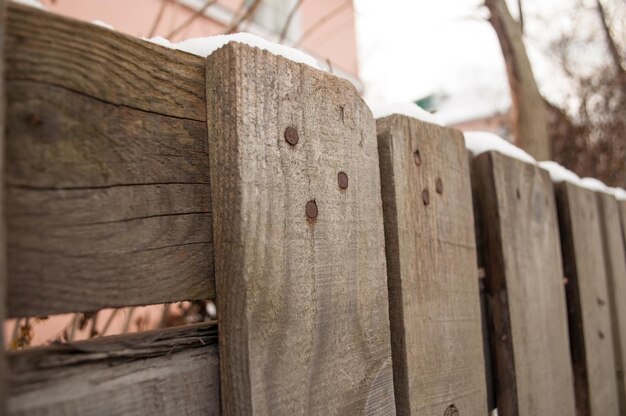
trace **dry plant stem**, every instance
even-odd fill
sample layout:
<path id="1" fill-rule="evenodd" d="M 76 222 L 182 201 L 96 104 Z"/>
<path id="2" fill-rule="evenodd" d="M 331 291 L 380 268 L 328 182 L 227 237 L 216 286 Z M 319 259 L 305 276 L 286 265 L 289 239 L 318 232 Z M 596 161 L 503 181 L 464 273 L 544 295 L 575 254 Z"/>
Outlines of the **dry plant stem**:
<path id="1" fill-rule="evenodd" d="M 72 319 L 71 324 L 71 328 L 69 334 L 66 341 L 70 342 L 74 339 L 80 318 L 80 314 L 76 313 L 75 313 Z"/>
<path id="2" fill-rule="evenodd" d="M 294 47 L 298 47 L 311 35 L 315 32 L 327 22 L 333 18 L 349 5 L 347 3 L 343 3 L 325 15 L 309 28 L 294 45 Z"/>
<path id="3" fill-rule="evenodd" d="M 607 17 L 606 12 L 600 0 L 596 0 L 596 4 L 604 35 L 606 39 L 608 48 L 616 70 L 617 70 L 620 75 L 622 82 L 626 82 L 626 71 L 622 65 L 622 58 L 617 45 L 607 21 Z"/>
<path id="4" fill-rule="evenodd" d="M 298 0 L 291 10 L 289 14 L 281 31 L 279 39 L 279 43 L 283 43 L 286 37 L 287 33 L 289 29 L 294 16 L 302 4 L 304 0 Z"/>
<path id="5" fill-rule="evenodd" d="M 179 26 L 170 32 L 166 37 L 172 41 L 172 38 L 183 30 L 187 28 L 199 17 L 204 15 L 204 13 L 209 7 L 217 2 L 217 0 L 207 0 L 201 8 L 197 10 L 184 22 Z"/>
<path id="6" fill-rule="evenodd" d="M 246 9 L 244 13 L 241 17 L 237 19 L 229 26 L 225 32 L 225 34 L 231 34 L 237 31 L 240 25 L 244 22 L 252 18 L 256 12 L 262 0 L 254 0 L 252 4 Z"/>
<path id="7" fill-rule="evenodd" d="M 122 333 L 126 333 L 129 331 L 132 318 L 133 314 L 135 310 L 135 307 L 131 307 L 129 308 L 128 309 L 127 315 L 122 331 Z"/>
<path id="8" fill-rule="evenodd" d="M 92 318 L 91 327 L 89 333 L 89 338 L 92 338 L 96 336 L 98 332 L 97 331 L 97 322 L 99 311 L 97 313 L 96 311 Z"/>
<path id="9" fill-rule="evenodd" d="M 161 5 L 159 9 L 158 13 L 149 32 L 147 37 L 149 38 L 153 37 L 160 22 L 164 13 L 164 11 L 167 5 L 169 0 L 161 0 Z"/>

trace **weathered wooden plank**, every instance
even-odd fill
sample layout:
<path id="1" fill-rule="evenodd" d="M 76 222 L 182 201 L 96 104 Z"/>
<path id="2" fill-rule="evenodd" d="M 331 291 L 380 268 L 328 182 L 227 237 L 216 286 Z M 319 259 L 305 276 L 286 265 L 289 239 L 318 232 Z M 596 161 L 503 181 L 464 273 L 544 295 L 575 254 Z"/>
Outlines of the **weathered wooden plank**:
<path id="1" fill-rule="evenodd" d="M 401 415 L 435 415 L 454 414 L 487 415 L 485 369 L 481 331 L 481 317 L 471 190 L 467 154 L 461 131 L 425 123 L 404 116 L 394 115 L 377 121 L 388 277 L 394 383 L 397 413 Z"/>
<path id="2" fill-rule="evenodd" d="M 496 362 L 497 406 L 499 415 L 573 415 L 575 411 L 572 371 L 569 352 L 566 301 L 563 286 L 563 271 L 560 259 L 560 245 L 553 187 L 547 173 L 536 166 L 513 159 L 496 152 L 490 152 L 473 159 L 473 178 L 478 194 L 483 253 L 482 257 L 485 264 L 487 290 L 490 301 Z"/>
<path id="3" fill-rule="evenodd" d="M 570 340 L 577 410 L 578 415 L 608 415 L 619 414 L 617 384 L 615 376 L 615 363 L 606 272 L 604 264 L 599 210 L 595 193 L 572 184 L 565 182 L 555 185 L 560 226 L 564 269 L 568 282 L 566 286 Z"/>
<path id="4" fill-rule="evenodd" d="M 30 80 L 63 87 L 111 103 L 171 116 L 202 121 L 206 120 L 205 89 L 205 63 L 203 58 L 157 45 L 94 25 L 36 9 L 9 2 L 6 47 L 6 76 L 8 80 Z"/>
<path id="5" fill-rule="evenodd" d="M 618 200 L 618 204 L 620 215 L 622 233 L 623 241 L 626 248 L 626 200 Z"/>
<path id="6" fill-rule="evenodd" d="M 207 59 L 207 94 L 211 179 L 218 302 L 222 404 L 224 415 L 391 414 L 395 412 L 393 393 L 383 223 L 375 123 L 368 108 L 348 81 L 240 44 L 228 44 Z"/>
<path id="7" fill-rule="evenodd" d="M 198 324 L 189 326 L 122 336 L 107 337 L 65 345 L 39 348 L 9 354 L 9 364 L 12 371 L 10 387 L 9 415 L 173 415 L 188 414 L 219 415 L 219 382 L 216 326 L 212 324 Z"/>
<path id="8" fill-rule="evenodd" d="M 7 156 L 11 163 L 7 167 L 7 201 L 9 260 L 9 316 L 23 316 L 93 310 L 106 307 L 146 304 L 214 297 L 210 193 L 206 123 L 161 115 L 106 103 L 60 87 L 29 81 L 8 81 Z"/>
<path id="9" fill-rule="evenodd" d="M 626 252 L 621 228 L 619 206 L 615 198 L 611 195 L 603 193 L 597 193 L 599 207 L 603 247 L 607 277 L 609 300 L 615 357 L 615 371 L 617 382 L 620 410 L 619 414 L 626 414 L 626 387 L 624 381 L 624 373 L 626 362 L 626 301 Z"/>
<path id="10" fill-rule="evenodd" d="M 7 268 L 5 202 L 5 115 L 5 105 L 4 64 L 4 43 L 6 23 L 6 5 L 4 0 L 0 0 L 0 323 L 4 324 L 4 320 L 6 316 L 7 286 Z M 3 331 L 0 331 L 0 414 L 6 414 L 7 385 L 6 383 L 7 375 L 7 369 L 5 360 L 4 347 Z"/>

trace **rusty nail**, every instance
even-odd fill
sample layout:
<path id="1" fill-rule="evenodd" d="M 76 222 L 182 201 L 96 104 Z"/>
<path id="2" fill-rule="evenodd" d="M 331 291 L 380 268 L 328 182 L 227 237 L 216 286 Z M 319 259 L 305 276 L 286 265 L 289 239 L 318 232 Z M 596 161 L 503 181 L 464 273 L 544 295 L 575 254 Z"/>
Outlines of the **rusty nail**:
<path id="1" fill-rule="evenodd" d="M 445 411 L 444 416 L 459 416 L 460 414 L 457 408 L 454 404 L 450 404 Z"/>
<path id="2" fill-rule="evenodd" d="M 39 125 L 43 124 L 43 120 L 36 114 L 34 113 L 30 113 L 26 118 L 27 122 L 34 125 Z"/>
<path id="3" fill-rule="evenodd" d="M 307 217 L 311 218 L 312 219 L 316 218 L 318 214 L 318 211 L 316 203 L 314 200 L 312 200 L 307 202 L 305 210 Z"/>
<path id="4" fill-rule="evenodd" d="M 297 130 L 293 127 L 290 126 L 285 129 L 284 133 L 284 137 L 287 142 L 291 145 L 295 145 L 297 144 L 299 140 L 299 136 Z"/>
<path id="5" fill-rule="evenodd" d="M 346 173 L 344 172 L 339 172 L 338 175 L 338 184 L 341 189 L 346 189 L 348 186 L 348 177 Z"/>
<path id="6" fill-rule="evenodd" d="M 436 185 L 436 189 L 437 193 L 442 194 L 443 190 L 443 184 L 442 179 L 438 177 L 435 184 Z"/>
<path id="7" fill-rule="evenodd" d="M 419 150 L 415 150 L 413 154 L 414 156 L 414 160 L 417 166 L 421 165 L 421 158 Z"/>
<path id="8" fill-rule="evenodd" d="M 602 331 L 598 331 L 598 335 L 600 339 L 604 339 L 604 337 L 605 337 L 603 332 Z"/>
<path id="9" fill-rule="evenodd" d="M 517 199 L 521 199 L 521 194 L 519 190 L 520 189 L 516 189 L 516 195 Z"/>
<path id="10" fill-rule="evenodd" d="M 429 205 L 430 201 L 429 192 L 427 189 L 425 189 L 422 194 L 423 203 L 426 205 Z"/>

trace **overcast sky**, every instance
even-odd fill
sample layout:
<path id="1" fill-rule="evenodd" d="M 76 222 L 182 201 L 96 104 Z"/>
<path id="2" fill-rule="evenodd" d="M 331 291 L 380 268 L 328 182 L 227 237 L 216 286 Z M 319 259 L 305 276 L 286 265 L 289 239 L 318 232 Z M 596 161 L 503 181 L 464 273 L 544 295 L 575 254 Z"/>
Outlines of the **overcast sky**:
<path id="1" fill-rule="evenodd" d="M 483 19 L 489 14 L 481 5 L 482 0 L 354 0 L 357 17 L 357 29 L 361 75 L 366 87 L 366 98 L 373 101 L 391 102 L 413 100 L 434 92 L 463 93 L 470 91 L 480 91 L 487 97 L 509 95 L 504 64 L 496 35 L 489 23 Z M 567 85 L 545 53 L 547 43 L 558 31 L 576 24 L 569 13 L 577 1 L 586 2 L 591 10 L 594 1 L 586 0 L 524 0 L 528 52 L 543 94 L 555 101 L 563 101 L 568 91 Z M 588 63 L 593 60 L 588 51 L 580 58 Z M 579 30 L 583 32 L 589 25 L 582 25 Z"/>

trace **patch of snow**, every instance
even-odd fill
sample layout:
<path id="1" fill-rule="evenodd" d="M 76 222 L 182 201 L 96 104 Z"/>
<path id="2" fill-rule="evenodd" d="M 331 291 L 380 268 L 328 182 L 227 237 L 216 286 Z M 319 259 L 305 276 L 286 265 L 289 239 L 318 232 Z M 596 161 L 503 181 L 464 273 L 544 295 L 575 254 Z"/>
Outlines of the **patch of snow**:
<path id="1" fill-rule="evenodd" d="M 106 28 L 112 30 L 114 30 L 114 27 L 111 25 L 103 21 L 99 20 L 95 20 L 91 22 L 93 23 L 92 24 Z"/>
<path id="2" fill-rule="evenodd" d="M 579 184 L 580 186 L 593 191 L 600 192 L 608 193 L 612 193 L 608 187 L 604 183 L 597 179 L 589 177 L 586 177 L 581 179 Z"/>
<path id="3" fill-rule="evenodd" d="M 173 49 L 176 49 L 174 45 L 167 39 L 163 37 L 159 36 L 155 36 L 157 37 L 147 38 L 142 38 L 142 39 L 152 43 L 158 44 L 158 45 Z"/>
<path id="4" fill-rule="evenodd" d="M 11 0 L 15 3 L 16 3 L 32 7 L 43 10 L 45 10 L 45 7 L 43 6 L 39 0 Z"/>
<path id="5" fill-rule="evenodd" d="M 374 104 L 370 105 L 373 114 L 376 119 L 385 117 L 394 114 L 400 114 L 433 124 L 444 126 L 443 122 L 435 115 L 423 109 L 416 104 L 408 102 L 402 103 L 399 102 L 387 105 Z"/>
<path id="6" fill-rule="evenodd" d="M 147 40 L 160 45 L 194 54 L 203 57 L 209 56 L 216 50 L 230 42 L 237 42 L 261 49 L 295 62 L 306 64 L 320 70 L 317 60 L 311 56 L 299 50 L 287 46 L 274 43 L 256 35 L 243 32 L 229 35 L 219 35 L 208 37 L 188 39 L 177 43 L 172 43 L 161 37 L 152 38 Z"/>
<path id="7" fill-rule="evenodd" d="M 541 161 L 537 162 L 538 166 L 546 170 L 549 174 L 553 183 L 565 182 L 569 182 L 575 184 L 580 184 L 580 177 L 576 174 L 556 162 L 552 161 Z"/>
<path id="8" fill-rule="evenodd" d="M 535 160 L 531 155 L 497 135 L 489 132 L 465 132 L 464 135 L 466 148 L 475 156 L 490 151 L 495 151 L 510 157 L 529 163 L 534 164 Z"/>
<path id="9" fill-rule="evenodd" d="M 616 199 L 622 201 L 626 201 L 626 190 L 622 188 L 611 188 Z"/>
<path id="10" fill-rule="evenodd" d="M 626 189 L 609 187 L 598 179 L 587 177 L 581 179 L 578 175 L 557 163 L 553 161 L 542 161 L 537 163 L 538 166 L 548 171 L 550 175 L 552 182 L 556 183 L 563 182 L 569 182 L 584 188 L 597 192 L 601 192 L 613 195 L 617 200 L 626 200 Z"/>

